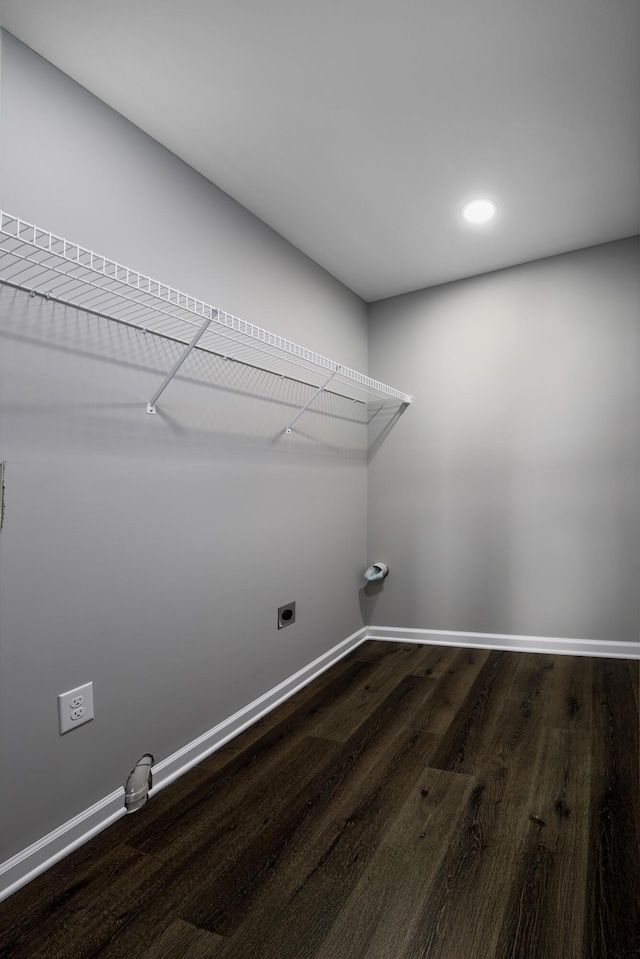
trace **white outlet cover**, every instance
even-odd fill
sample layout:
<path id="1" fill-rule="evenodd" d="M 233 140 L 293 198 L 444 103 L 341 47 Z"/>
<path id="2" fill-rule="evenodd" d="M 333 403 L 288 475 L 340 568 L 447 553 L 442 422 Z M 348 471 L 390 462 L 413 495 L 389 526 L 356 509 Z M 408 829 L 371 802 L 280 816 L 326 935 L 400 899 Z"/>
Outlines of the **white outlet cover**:
<path id="1" fill-rule="evenodd" d="M 91 682 L 58 695 L 58 701 L 59 723 L 61 735 L 90 721 L 94 718 L 93 692 L 93 684 Z M 79 697 L 84 711 L 77 719 L 72 718 L 79 710 L 77 704 Z"/>

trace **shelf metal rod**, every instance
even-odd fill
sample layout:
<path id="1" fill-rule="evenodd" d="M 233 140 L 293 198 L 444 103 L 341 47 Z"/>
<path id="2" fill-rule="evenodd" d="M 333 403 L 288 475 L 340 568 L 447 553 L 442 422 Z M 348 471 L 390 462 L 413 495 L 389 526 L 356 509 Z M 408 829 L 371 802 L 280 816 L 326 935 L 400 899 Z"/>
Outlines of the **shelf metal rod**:
<path id="1" fill-rule="evenodd" d="M 161 385 L 147 405 L 147 413 L 156 414 L 155 404 L 173 378 L 208 327 L 214 318 L 213 315 L 205 319 L 205 320 L 190 342 Z M 217 317 L 217 310 L 215 312 Z"/>
<path id="2" fill-rule="evenodd" d="M 131 325 L 163 335 L 160 330 L 149 325 L 152 321 L 151 316 L 145 322 L 144 318 L 151 310 L 155 317 L 162 316 L 195 327 L 194 319 L 186 316 L 173 313 L 166 309 L 153 304 L 149 305 L 129 295 L 119 288 L 110 289 L 97 284 L 87 277 L 70 274 L 55 266 L 38 262 L 27 255 L 14 252 L 13 256 L 18 256 L 33 266 L 62 278 L 62 289 L 70 283 L 87 287 L 95 291 L 90 296 L 83 295 L 81 299 L 76 302 L 57 296 L 59 302 L 113 319 L 127 322 L 127 313 L 131 314 L 130 319 L 135 316 L 135 311 L 142 312 L 143 318 L 138 325 L 134 321 Z M 308 371 L 309 365 L 295 358 L 297 354 L 283 346 L 280 350 L 274 344 L 256 345 L 255 340 L 249 348 L 256 353 L 260 353 L 272 358 L 278 358 L 278 353 L 284 354 L 283 359 L 289 366 Z M 243 342 L 236 337 L 242 336 L 242 331 L 232 326 L 228 327 L 226 321 L 220 319 L 220 311 L 201 303 L 203 309 L 211 309 L 215 314 L 212 319 L 221 324 L 223 329 L 215 329 L 215 335 L 228 340 L 237 345 L 243 346 Z M 366 386 L 360 385 L 358 378 L 369 379 L 352 371 L 345 371 L 341 368 L 352 389 L 370 396 L 370 391 Z M 107 313 L 105 309 L 96 311 L 91 305 L 96 299 L 100 304 L 110 300 L 115 300 L 118 307 L 118 316 Z M 321 356 L 316 356 L 314 361 L 333 362 Z M 177 306 L 171 301 L 162 300 L 165 306 Z M 30 285 L 21 287 L 30 291 L 33 287 L 34 279 Z M 397 392 L 385 387 L 385 391 L 393 395 Z M 225 314 L 231 320 L 240 323 L 244 322 Z M 272 371 L 267 365 L 260 367 L 268 372 Z M 261 330 L 259 331 L 269 337 L 273 335 Z M 121 308 L 120 303 L 128 304 Z M 253 339 L 253 334 L 246 335 Z M 203 315 L 199 310 L 197 316 Z M 240 360 L 237 355 L 233 359 Z M 256 326 L 252 329 L 260 330 Z M 57 280 L 48 282 L 60 282 Z M 58 287 L 55 293 L 59 293 Z"/>
<path id="3" fill-rule="evenodd" d="M 320 393 L 324 391 L 329 383 L 338 372 L 340 371 L 341 367 L 337 367 L 327 378 L 319 388 L 314 393 L 308 401 L 292 420 L 288 424 L 285 429 L 286 434 L 291 434 L 291 428 L 309 407 Z"/>
<path id="4" fill-rule="evenodd" d="M 394 399 L 408 405 L 412 397 L 289 341 L 220 310 L 136 271 L 0 210 L 0 268 L 7 283 L 12 281 L 34 294 L 45 288 L 45 298 L 68 303 L 78 309 L 186 344 L 200 327 L 207 316 L 213 316 L 205 336 L 196 339 L 199 348 L 220 355 L 227 355 L 225 341 L 234 344 L 232 359 L 277 375 L 298 379 L 325 374 L 328 383 L 333 379 L 331 391 L 355 400 L 356 396 L 375 397 L 379 402 Z M 174 375 L 174 370 L 156 395 L 156 399 Z M 155 398 L 148 405 L 155 406 Z"/>
<path id="5" fill-rule="evenodd" d="M 185 341 L 170 335 L 115 316 L 89 307 L 85 305 L 80 306 L 77 302 L 64 299 L 54 295 L 50 291 L 45 292 L 37 289 L 30 285 L 21 284 L 0 276 L 0 285 L 25 293 L 32 297 L 38 296 L 52 303 L 78 310 L 92 316 L 110 321 L 134 330 L 138 332 L 149 333 L 160 338 L 183 346 L 187 345 Z M 228 359 L 254 370 L 273 372 L 266 367 L 223 353 L 219 350 L 215 350 L 207 346 L 198 347 L 211 355 Z M 289 373 L 280 373 L 276 375 L 305 386 L 314 387 L 308 380 L 295 377 Z M 353 398 L 354 402 L 366 405 L 365 401 Z M 345 395 L 335 391 L 334 395 L 340 396 Z M 234 344 L 239 342 L 229 337 Z"/>

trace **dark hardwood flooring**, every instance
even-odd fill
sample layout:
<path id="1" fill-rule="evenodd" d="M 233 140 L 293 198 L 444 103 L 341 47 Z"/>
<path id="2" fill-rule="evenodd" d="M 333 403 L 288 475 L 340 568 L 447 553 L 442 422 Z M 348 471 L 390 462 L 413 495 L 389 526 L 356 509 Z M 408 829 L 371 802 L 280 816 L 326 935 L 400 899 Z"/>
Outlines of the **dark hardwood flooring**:
<path id="1" fill-rule="evenodd" d="M 0 905 L 0 956 L 21 959 L 416 959 L 633 959 L 640 956 L 640 802 L 638 662 L 369 642 L 156 797 L 142 811 L 121 820 Z"/>

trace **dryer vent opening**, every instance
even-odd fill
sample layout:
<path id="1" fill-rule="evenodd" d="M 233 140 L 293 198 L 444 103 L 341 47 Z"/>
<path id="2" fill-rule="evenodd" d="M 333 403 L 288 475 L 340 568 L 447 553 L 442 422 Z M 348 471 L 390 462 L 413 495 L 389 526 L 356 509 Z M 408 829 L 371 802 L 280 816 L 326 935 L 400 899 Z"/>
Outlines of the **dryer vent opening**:
<path id="1" fill-rule="evenodd" d="M 133 812 L 144 806 L 148 799 L 148 794 L 152 784 L 152 772 L 151 768 L 154 761 L 153 756 L 148 753 L 142 756 L 131 772 L 127 780 L 125 788 L 125 805 L 127 812 Z"/>

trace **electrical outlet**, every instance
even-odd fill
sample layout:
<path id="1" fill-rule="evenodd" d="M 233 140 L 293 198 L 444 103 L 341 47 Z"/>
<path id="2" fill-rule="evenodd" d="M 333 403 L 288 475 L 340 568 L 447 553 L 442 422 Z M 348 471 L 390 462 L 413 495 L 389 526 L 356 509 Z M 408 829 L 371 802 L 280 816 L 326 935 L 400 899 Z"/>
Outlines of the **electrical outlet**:
<path id="1" fill-rule="evenodd" d="M 58 704 L 60 733 L 63 734 L 89 721 L 94 718 L 93 695 L 93 686 L 91 682 L 82 686 L 58 695 Z"/>
<path id="2" fill-rule="evenodd" d="M 278 610 L 278 629 L 283 628 L 295 622 L 296 603 L 293 602 L 280 607 Z"/>

